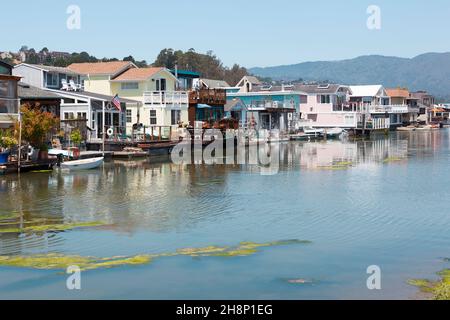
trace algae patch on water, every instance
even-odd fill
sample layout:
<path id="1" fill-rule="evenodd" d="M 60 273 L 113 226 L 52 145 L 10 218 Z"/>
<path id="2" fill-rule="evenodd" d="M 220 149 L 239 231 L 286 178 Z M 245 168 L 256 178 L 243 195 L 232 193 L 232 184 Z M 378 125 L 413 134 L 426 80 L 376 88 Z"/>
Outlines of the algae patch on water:
<path id="1" fill-rule="evenodd" d="M 22 256 L 0 256 L 0 265 L 3 266 L 14 267 L 31 268 L 45 270 L 64 270 L 69 266 L 77 266 L 82 270 L 89 270 L 101 268 L 109 268 L 118 266 L 148 264 L 151 260 L 150 255 L 141 255 L 130 257 L 123 257 L 101 258 L 87 257 L 67 255 L 52 253 L 44 255 Z"/>
<path id="2" fill-rule="evenodd" d="M 387 157 L 389 158 L 385 158 L 383 161 L 383 163 L 387 164 L 385 163 L 399 162 L 404 160 L 403 158 L 395 157 Z"/>
<path id="3" fill-rule="evenodd" d="M 239 243 L 237 246 L 217 247 L 213 246 L 204 248 L 190 248 L 177 250 L 177 253 L 181 255 L 187 255 L 195 257 L 202 257 L 200 256 L 209 257 L 227 257 L 248 256 L 257 253 L 259 248 L 275 246 L 289 245 L 294 244 L 307 244 L 311 241 L 293 239 L 295 240 L 286 240 L 270 242 L 266 243 L 244 242 Z"/>
<path id="4" fill-rule="evenodd" d="M 330 165 L 318 166 L 317 168 L 320 170 L 328 170 L 332 171 L 347 170 L 353 167 L 354 165 L 354 163 L 349 161 L 338 161 L 340 162 L 335 162 Z"/>
<path id="5" fill-rule="evenodd" d="M 53 232 L 64 231 L 81 228 L 98 227 L 107 225 L 106 223 L 98 221 L 89 222 L 57 223 L 49 223 L 53 221 L 50 221 L 44 219 L 40 220 L 35 220 L 27 221 L 23 222 L 21 227 L 19 222 L 0 222 L 0 234 L 13 233 L 40 233 Z"/>
<path id="6" fill-rule="evenodd" d="M 242 242 L 235 246 L 225 246 L 221 247 L 215 246 L 211 246 L 199 248 L 190 248 L 180 249 L 173 252 L 157 254 L 146 254 L 129 257 L 121 257 L 103 258 L 87 257 L 54 253 L 24 256 L 0 256 L 0 266 L 30 268 L 46 270 L 63 270 L 72 265 L 77 266 L 82 270 L 89 270 L 101 268 L 109 268 L 121 266 L 147 264 L 156 259 L 166 257 L 182 256 L 201 257 L 227 257 L 248 256 L 257 252 L 259 248 L 277 246 L 299 244 L 309 244 L 311 241 L 299 240 L 284 240 L 266 243 Z"/>
<path id="7" fill-rule="evenodd" d="M 450 300 L 450 269 L 447 269 L 437 274 L 441 277 L 441 281 L 433 281 L 422 279 L 415 279 L 407 281 L 409 284 L 420 288 L 421 291 L 432 295 L 433 300 Z"/>

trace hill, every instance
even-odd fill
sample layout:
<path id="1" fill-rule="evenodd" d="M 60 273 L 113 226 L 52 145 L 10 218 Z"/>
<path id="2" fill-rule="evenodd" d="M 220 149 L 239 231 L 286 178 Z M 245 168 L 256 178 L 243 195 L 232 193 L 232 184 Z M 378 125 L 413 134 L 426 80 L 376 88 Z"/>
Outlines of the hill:
<path id="1" fill-rule="evenodd" d="M 406 87 L 413 91 L 420 90 L 426 90 L 438 97 L 446 98 L 450 98 L 450 53 L 426 53 L 410 59 L 406 58 L 393 57 L 376 55 L 362 56 L 352 59 L 337 61 L 326 61 L 308 62 L 290 65 L 261 68 L 250 68 L 249 72 L 260 77 L 269 77 L 275 80 L 282 80 L 291 81 L 301 79 L 312 81 L 322 81 L 327 80 L 331 82 L 350 84 L 382 84 L 387 87 Z"/>

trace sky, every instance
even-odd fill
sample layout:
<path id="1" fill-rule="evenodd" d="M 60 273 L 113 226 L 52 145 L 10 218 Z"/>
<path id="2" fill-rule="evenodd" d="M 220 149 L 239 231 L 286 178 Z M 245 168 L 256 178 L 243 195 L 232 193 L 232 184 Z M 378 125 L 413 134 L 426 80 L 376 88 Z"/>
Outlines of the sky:
<path id="1" fill-rule="evenodd" d="M 237 63 L 246 67 L 259 67 L 290 64 L 308 61 L 349 59 L 361 55 L 376 54 L 405 57 L 411 57 L 428 52 L 450 52 L 450 1 L 446 0 L 296 0 L 158 0 L 133 0 L 121 1 L 91 0 L 42 0 L 36 1 L 24 0 L 20 1 L 5 1 L 2 5 L 3 14 L 0 20 L 0 51 L 17 51 L 23 44 L 39 50 L 45 47 L 55 51 L 81 52 L 86 51 L 97 57 L 122 58 L 131 54 L 138 60 L 153 62 L 162 48 L 171 48 L 185 50 L 193 48 L 198 52 L 213 51 L 228 66 Z M 67 29 L 67 9 L 71 4 L 80 7 L 80 29 Z M 371 15 L 366 12 L 371 4 L 380 8 L 380 29 L 370 30 L 366 24 Z"/>

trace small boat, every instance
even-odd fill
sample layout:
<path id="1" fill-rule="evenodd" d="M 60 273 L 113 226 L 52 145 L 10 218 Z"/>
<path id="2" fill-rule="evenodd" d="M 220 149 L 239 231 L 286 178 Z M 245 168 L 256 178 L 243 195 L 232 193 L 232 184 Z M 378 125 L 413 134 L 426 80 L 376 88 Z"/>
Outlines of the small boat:
<path id="1" fill-rule="evenodd" d="M 339 138 L 344 132 L 344 130 L 340 128 L 330 128 L 332 129 L 326 129 L 323 134 L 327 136 L 327 138 Z"/>
<path id="2" fill-rule="evenodd" d="M 306 134 L 302 132 L 300 132 L 296 134 L 292 134 L 290 137 L 291 140 L 294 141 L 303 141 L 311 139 L 309 138 L 311 137 Z"/>
<path id="3" fill-rule="evenodd" d="M 314 137 L 319 137 L 323 136 L 324 130 L 325 129 L 311 128 L 304 128 L 303 131 L 307 136 Z"/>
<path id="4" fill-rule="evenodd" d="M 289 142 L 290 140 L 290 138 L 288 137 L 270 137 L 267 139 L 267 143 L 272 143 Z"/>
<path id="5" fill-rule="evenodd" d="M 413 126 L 409 126 L 405 127 L 399 127 L 395 130 L 402 132 L 409 132 L 416 131 L 417 128 Z"/>
<path id="6" fill-rule="evenodd" d="M 93 169 L 98 167 L 103 163 L 104 159 L 104 157 L 98 157 L 100 158 L 83 159 L 81 160 L 69 161 L 61 163 L 61 168 L 67 170 L 86 170 Z"/>

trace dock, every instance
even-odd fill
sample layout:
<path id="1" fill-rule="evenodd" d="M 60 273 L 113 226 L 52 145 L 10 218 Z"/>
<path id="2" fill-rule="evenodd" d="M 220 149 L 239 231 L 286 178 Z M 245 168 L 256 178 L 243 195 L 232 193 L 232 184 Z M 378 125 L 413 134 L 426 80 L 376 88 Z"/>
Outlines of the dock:
<path id="1" fill-rule="evenodd" d="M 49 159 L 47 160 L 41 160 L 37 162 L 33 162 L 29 161 L 21 162 L 20 167 L 20 172 L 23 173 L 37 171 L 52 171 L 56 163 L 56 159 Z M 0 165 L 0 175 L 10 174 L 18 172 L 18 163 L 18 161 L 11 162 L 4 164 Z"/>

